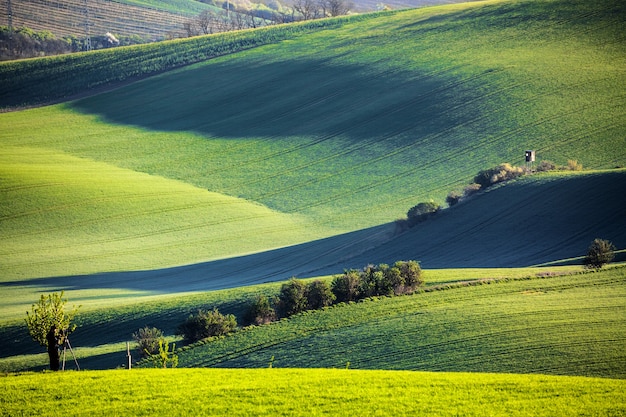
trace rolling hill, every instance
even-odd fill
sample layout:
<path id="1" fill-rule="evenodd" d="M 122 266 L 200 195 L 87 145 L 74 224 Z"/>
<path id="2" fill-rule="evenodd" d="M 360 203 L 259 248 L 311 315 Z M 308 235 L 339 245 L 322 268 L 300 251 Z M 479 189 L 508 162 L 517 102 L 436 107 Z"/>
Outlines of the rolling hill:
<path id="1" fill-rule="evenodd" d="M 146 317 L 129 315 L 126 325 L 115 328 L 107 315 L 112 305 L 132 309 L 138 303 L 163 301 L 173 294 L 227 288 L 288 278 L 339 273 L 344 268 L 408 258 L 422 261 L 424 268 L 522 266 L 559 262 L 582 255 L 593 237 L 611 238 L 620 250 L 626 247 L 624 205 L 625 170 L 608 170 L 626 164 L 625 48 L 623 25 L 626 7 L 616 0 L 599 2 L 540 0 L 465 4 L 334 20 L 327 26 L 256 44 L 245 50 L 174 70 L 104 93 L 58 105 L 0 114 L 0 281 L 5 328 L 16 341 L 17 319 L 40 293 L 64 289 L 71 300 L 103 314 L 89 330 L 119 342 Z M 401 235 L 392 223 L 416 203 L 430 199 L 442 202 L 448 192 L 469 182 L 476 172 L 505 161 L 521 164 L 525 149 L 535 149 L 540 159 L 564 164 L 570 159 L 581 161 L 590 172 L 533 175 L 492 189 Z M 80 65 L 110 60 L 111 80 L 127 64 L 143 58 L 144 47 L 29 62 L 44 87 L 47 71 L 56 77 L 49 90 L 72 84 L 71 73 Z M 181 41 L 162 45 L 164 62 L 174 57 L 167 51 L 188 45 Z M 218 45 L 224 37 L 204 37 L 188 41 Z M 10 70 L 0 90 L 11 92 Z M 9 67 L 18 75 L 19 63 Z"/>
<path id="2" fill-rule="evenodd" d="M 88 221 L 75 220 L 71 210 L 44 223 L 36 221 L 21 250 L 13 246 L 14 235 L 2 234 L 4 280 L 62 274 L 64 268 L 72 275 L 168 267 L 177 256 L 181 264 L 239 255 L 380 226 L 403 216 L 411 205 L 432 198 L 441 202 L 449 191 L 469 181 L 478 170 L 506 161 L 520 164 L 524 149 L 536 149 L 539 159 L 550 159 L 560 164 L 575 158 L 589 168 L 612 168 L 626 161 L 624 97 L 619 86 L 624 84 L 623 4 L 616 2 L 519 1 L 456 5 L 377 15 L 367 19 L 345 19 L 328 30 L 321 30 L 169 72 L 110 92 L 61 105 L 0 115 L 0 140 L 18 165 L 31 149 L 38 148 L 180 182 L 215 193 L 247 200 L 302 221 L 310 235 L 288 235 L 269 243 L 258 234 L 248 234 L 253 243 L 245 248 L 227 249 L 223 242 L 236 236 L 226 230 L 211 237 L 215 248 L 197 249 L 198 234 L 205 236 L 202 221 L 188 227 L 188 240 L 138 258 L 135 254 L 157 245 L 174 226 L 160 223 L 163 228 L 116 251 L 116 264 L 93 267 L 91 258 L 103 256 L 97 247 L 77 259 L 70 252 L 62 253 L 44 269 L 28 262 L 9 268 L 15 259 L 44 259 L 46 251 L 65 246 L 60 237 L 37 242 L 37 233 L 50 234 L 47 228 L 112 242 L 108 229 L 88 230 L 90 224 L 107 217 L 108 206 L 96 204 Z M 36 207 L 22 213 L 11 201 L 19 201 L 22 192 L 4 188 L 2 199 L 10 213 L 2 223 L 5 230 L 16 230 L 38 211 L 54 210 L 48 198 L 35 192 L 60 181 L 51 176 L 22 194 Z M 593 230 L 570 249 L 556 257 L 524 260 L 530 264 L 579 255 Z M 126 223 L 125 235 L 144 235 L 143 222 Z M 505 264 L 486 253 L 483 260 L 474 258 L 468 265 Z M 209 224 L 217 212 L 203 215 Z M 242 222 L 238 233 L 245 234 L 248 226 Z M 18 178 L 17 173 L 4 172 L 8 178 Z M 414 254 L 398 252 L 397 259 Z"/>

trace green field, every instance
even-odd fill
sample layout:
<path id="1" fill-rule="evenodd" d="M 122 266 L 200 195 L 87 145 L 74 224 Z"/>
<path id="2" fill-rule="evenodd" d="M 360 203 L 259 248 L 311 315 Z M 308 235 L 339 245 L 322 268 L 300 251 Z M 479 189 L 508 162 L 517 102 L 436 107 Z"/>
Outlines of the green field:
<path id="1" fill-rule="evenodd" d="M 626 269 L 620 269 L 594 274 L 529 279 L 499 284 L 468 286 L 446 290 L 339 306 L 322 311 L 309 312 L 274 324 L 257 327 L 188 350 L 180 354 L 178 366 L 195 367 L 265 367 L 273 356 L 275 367 L 305 367 L 342 368 L 347 365 L 359 369 L 399 369 L 456 372 L 533 373 L 626 378 L 626 362 L 624 324 L 626 319 L 625 290 Z"/>
<path id="2" fill-rule="evenodd" d="M 47 357 L 25 332 L 24 313 L 41 293 L 64 290 L 71 304 L 82 304 L 72 342 L 84 372 L 8 374 L 0 377 L 0 415 L 46 415 L 50 406 L 70 415 L 154 414 L 277 415 L 625 415 L 626 269 L 623 265 L 599 272 L 581 273 L 580 259 L 593 238 L 609 239 L 616 245 L 622 262 L 626 245 L 626 95 L 626 6 L 619 1 L 514 0 L 481 2 L 353 17 L 136 47 L 0 65 L 0 106 L 31 105 L 80 93 L 83 97 L 57 105 L 0 113 L 0 372 L 39 371 L 47 367 Z M 175 329 L 192 311 L 215 307 L 240 319 L 255 294 L 276 295 L 283 280 L 292 276 L 329 279 L 343 269 L 399 260 L 420 260 L 428 285 L 418 294 L 343 304 L 262 326 L 240 329 L 227 337 L 182 347 L 179 366 L 196 369 L 123 371 L 126 343 L 140 326 L 157 326 L 181 348 Z M 525 149 L 535 149 L 539 159 L 566 165 L 569 159 L 583 163 L 586 171 L 533 174 L 488 190 L 401 234 L 395 223 L 412 205 L 432 199 L 442 204 L 448 192 L 466 186 L 477 172 L 504 162 L 522 165 Z M 91 96 L 91 87 L 119 87 Z M 196 368 L 267 368 L 271 360 L 274 369 L 200 369 Z"/>
<path id="3" fill-rule="evenodd" d="M 623 4 L 615 2 L 522 1 L 518 2 L 454 5 L 342 20 L 327 29 L 201 63 L 126 86 L 118 90 L 58 106 L 1 114 L 0 140 L 8 167 L 30 162 L 25 157 L 36 148 L 189 184 L 195 187 L 261 205 L 295 224 L 267 239 L 249 230 L 247 216 L 207 238 L 207 227 L 222 216 L 219 207 L 187 223 L 186 238 L 173 245 L 163 245 L 181 225 L 175 215 L 146 237 L 145 221 L 127 222 L 116 229 L 123 236 L 141 236 L 145 239 L 126 239 L 115 252 L 115 261 L 92 262 L 104 254 L 97 246 L 84 245 L 79 257 L 68 250 L 41 267 L 48 254 L 69 246 L 63 235 L 91 237 L 94 242 L 115 241 L 108 228 L 109 205 L 97 203 L 88 209 L 89 220 L 71 211 L 42 222 L 30 221 L 40 212 L 55 210 L 43 191 L 64 179 L 50 176 L 37 187 L 16 185 L 20 172 L 5 172 L 13 187 L 0 190 L 9 215 L 1 227 L 17 231 L 25 222 L 34 225 L 15 249 L 12 234 L 1 234 L 3 280 L 161 268 L 177 263 L 186 264 L 264 250 L 386 224 L 404 215 L 412 205 L 431 198 L 441 202 L 448 192 L 467 183 L 478 170 L 506 161 L 520 164 L 524 149 L 534 148 L 541 159 L 551 159 L 560 164 L 574 158 L 593 169 L 624 166 L 626 151 L 623 133 L 626 121 L 622 87 L 625 83 L 626 56 L 622 40 Z M 577 249 L 552 259 L 528 259 L 527 265 L 578 256 L 591 238 L 586 234 L 577 241 Z M 102 51 L 114 72 L 125 66 L 109 51 Z M 490 259 L 458 266 L 503 266 Z M 17 212 L 19 199 L 28 199 L 31 211 Z M 39 236 L 51 236 L 51 230 L 64 230 L 62 236 L 42 241 Z M 114 189 L 104 189 L 104 200 L 115 201 Z M 144 49 L 125 49 L 119 57 L 128 57 Z M 241 239 L 224 242 L 234 236 L 246 236 L 243 247 L 235 247 Z M 77 191 L 68 191 L 69 198 L 84 201 Z M 184 196 L 180 200 L 181 206 L 197 204 Z M 91 230 L 94 221 L 102 225 L 101 230 Z M 413 254 L 397 253 L 394 258 L 406 258 Z M 129 206 L 136 199 L 129 195 L 125 201 Z M 138 209 L 118 205 L 119 211 Z"/>
<path id="4" fill-rule="evenodd" d="M 47 415 L 51 408 L 62 408 L 64 415 L 83 416 L 133 415 L 139 416 L 159 414 L 180 415 L 262 416 L 293 415 L 320 416 L 324 415 L 401 416 L 423 415 L 436 416 L 512 416 L 621 415 L 626 412 L 625 381 L 599 378 L 478 374 L 458 374 L 386 371 L 306 370 L 273 369 L 269 370 L 148 370 L 47 374 L 30 374 L 0 377 L 0 416 Z"/>

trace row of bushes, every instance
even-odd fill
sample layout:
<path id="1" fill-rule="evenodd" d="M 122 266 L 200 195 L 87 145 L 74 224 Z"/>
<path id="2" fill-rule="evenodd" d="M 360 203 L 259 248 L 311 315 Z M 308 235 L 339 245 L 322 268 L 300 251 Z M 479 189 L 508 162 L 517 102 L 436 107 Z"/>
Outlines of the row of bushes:
<path id="1" fill-rule="evenodd" d="M 297 279 L 293 278 L 281 286 L 279 295 L 271 299 L 265 296 L 257 296 L 250 306 L 245 317 L 246 322 L 250 324 L 262 324 L 270 322 L 282 317 L 287 317 L 308 310 L 320 309 L 341 302 L 348 302 L 375 296 L 390 296 L 411 293 L 424 283 L 421 267 L 417 261 L 399 261 L 391 266 L 384 264 L 367 266 L 361 270 L 347 270 L 341 275 L 335 276 L 330 284 L 325 281 L 317 280 L 307 283 Z"/>
<path id="2" fill-rule="evenodd" d="M 316 310 L 341 302 L 351 302 L 370 297 L 399 295 L 413 292 L 424 283 L 421 267 L 417 261 L 399 261 L 391 266 L 384 264 L 367 266 L 361 270 L 347 270 L 341 275 L 335 276 L 330 284 L 322 280 L 315 280 L 308 283 L 296 278 L 292 278 L 281 286 L 279 294 L 273 297 L 258 295 L 249 303 L 243 318 L 246 325 L 261 325 L 308 310 Z M 211 310 L 199 310 L 194 314 L 190 314 L 186 320 L 179 325 L 176 333 L 184 338 L 187 343 L 193 343 L 206 338 L 225 335 L 236 330 L 238 325 L 236 317 L 231 314 L 222 314 L 215 308 Z M 164 336 L 161 330 L 147 326 L 132 334 L 139 351 L 143 357 L 159 354 L 163 349 Z"/>
<path id="3" fill-rule="evenodd" d="M 450 208 L 480 191 L 499 183 L 511 180 L 523 176 L 533 171 L 525 167 L 520 167 L 514 166 L 508 163 L 502 163 L 495 167 L 480 171 L 475 176 L 472 182 L 459 191 L 457 190 L 451 191 L 446 198 L 446 202 Z M 408 210 L 406 219 L 398 220 L 398 225 L 404 230 L 424 221 L 439 213 L 443 207 L 432 201 L 419 203 Z M 534 171 L 537 172 L 543 172 L 555 170 L 567 170 L 578 171 L 582 170 L 582 165 L 575 160 L 568 160 L 567 166 L 560 166 L 548 160 L 544 160 L 539 163 Z"/>

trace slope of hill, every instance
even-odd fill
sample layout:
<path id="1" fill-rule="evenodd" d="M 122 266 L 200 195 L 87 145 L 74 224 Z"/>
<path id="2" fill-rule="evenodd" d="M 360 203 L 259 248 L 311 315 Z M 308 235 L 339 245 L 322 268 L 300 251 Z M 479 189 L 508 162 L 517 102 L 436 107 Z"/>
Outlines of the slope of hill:
<path id="1" fill-rule="evenodd" d="M 35 147 L 183 182 L 206 190 L 259 203 L 274 211 L 307 219 L 309 236 L 287 235 L 282 239 L 226 254 L 222 243 L 234 228 L 212 237 L 214 248 L 196 249 L 193 237 L 174 249 L 163 246 L 158 255 L 137 258 L 134 254 L 159 245 L 159 235 L 116 253 L 117 262 L 104 270 L 152 269 L 167 266 L 181 252 L 180 264 L 267 249 L 386 224 L 403 215 L 412 205 L 430 198 L 442 200 L 448 191 L 468 181 L 477 171 L 504 161 L 519 162 L 525 149 L 534 148 L 540 159 L 551 159 L 561 164 L 573 158 L 594 169 L 626 164 L 624 97 L 619 86 L 625 85 L 626 56 L 621 28 L 625 5 L 608 0 L 600 3 L 553 1 L 528 1 L 457 5 L 337 21 L 326 30 L 227 56 L 139 82 L 114 91 L 64 105 L 0 115 L 2 149 L 28 149 L 14 154 L 24 157 Z M 94 273 L 88 257 L 75 264 L 71 253 L 59 253 L 55 238 L 23 246 L 22 255 L 17 254 L 8 235 L 3 234 L 4 265 L 19 259 L 23 269 L 5 269 L 5 279 L 62 274 L 61 268 L 71 274 Z M 545 250 L 551 242 L 558 246 L 558 253 L 525 251 L 516 258 L 489 255 L 489 251 L 458 256 L 452 265 L 525 265 L 580 255 L 594 231 L 593 215 L 576 217 L 593 223 L 577 225 L 590 230 L 566 246 L 562 237 L 541 244 Z M 305 259 L 310 272 L 379 244 L 389 235 L 381 234 L 377 242 L 349 243 L 352 252 L 338 256 L 327 241 L 313 243 L 313 256 L 295 252 L 309 247 L 290 248 L 294 258 Z M 304 270 L 283 258 L 272 269 L 237 267 L 251 279 L 276 279 L 287 271 Z M 54 203 L 30 189 L 3 190 L 6 205 L 29 193 L 35 209 L 44 212 Z M 443 263 L 443 258 L 407 250 L 412 244 L 408 238 L 401 252 L 377 252 L 386 257 L 424 259 L 426 268 Z M 55 227 L 103 241 L 115 241 L 107 229 L 79 230 L 81 224 L 59 223 Z M 58 267 L 33 270 L 35 263 L 23 259 L 44 259 L 47 251 L 58 253 Z M 18 230 L 17 218 L 30 215 L 13 206 L 3 228 Z M 461 248 L 471 248 L 467 235 L 452 239 Z M 117 51 L 84 57 L 109 57 L 114 63 Z M 592 210 L 593 206 L 564 201 L 566 211 L 572 204 Z M 47 235 L 44 223 L 34 223 L 41 230 L 31 232 Z M 243 221 L 236 232 L 244 236 L 248 227 Z M 142 230 L 130 228 L 128 234 L 144 235 Z M 621 246 L 623 234 L 612 237 Z M 119 50 L 132 56 L 136 49 Z"/>
<path id="2" fill-rule="evenodd" d="M 370 369 L 399 369 L 464 372 L 529 373 L 596 376 L 626 378 L 626 361 L 624 327 L 626 316 L 626 271 L 623 267 L 598 273 L 557 277 L 533 278 L 497 284 L 472 286 L 462 285 L 452 289 L 343 305 L 296 315 L 287 320 L 245 330 L 181 352 L 179 356 L 179 365 L 187 367 L 265 367 L 272 357 L 276 367 L 344 368 L 348 362 L 351 368 Z"/>
<path id="3" fill-rule="evenodd" d="M 19 276 L 26 268 L 30 270 L 24 277 L 89 273 L 128 269 L 134 263 L 148 267 L 154 262 L 175 265 L 196 260 L 200 257 L 218 258 L 237 253 L 246 253 L 268 245 L 282 246 L 295 239 L 304 240 L 311 237 L 310 224 L 302 217 L 275 212 L 251 202 L 210 192 L 180 182 L 152 176 L 39 148 L 5 147 L 0 155 L 0 176 L 3 180 L 0 210 L 2 214 L 0 254 L 1 281 Z M 90 270 L 83 269 L 90 264 Z"/>

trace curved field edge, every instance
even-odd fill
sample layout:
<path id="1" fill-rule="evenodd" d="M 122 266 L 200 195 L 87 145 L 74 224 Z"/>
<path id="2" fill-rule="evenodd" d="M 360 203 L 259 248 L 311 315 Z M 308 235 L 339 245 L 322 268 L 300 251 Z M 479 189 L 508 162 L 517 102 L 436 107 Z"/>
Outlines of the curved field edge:
<path id="1" fill-rule="evenodd" d="M 609 379 L 526 375 L 406 372 L 402 371 L 364 371 L 321 369 L 260 369 L 254 370 L 159 369 L 127 371 L 123 370 L 11 375 L 0 377 L 0 415 L 42 415 L 62 402 L 63 412 L 68 415 L 91 416 L 126 414 L 139 416 L 159 414 L 182 415 L 214 415 L 247 416 L 304 415 L 309 416 L 334 415 L 342 416 L 363 415 L 392 416 L 424 415 L 435 416 L 509 416 L 620 415 L 626 412 L 626 381 Z"/>
<path id="2" fill-rule="evenodd" d="M 255 203 L 214 193 L 177 181 L 119 168 L 107 164 L 39 148 L 6 146 L 0 154 L 0 253 L 1 282 L 33 277 L 89 274 L 177 265 L 256 251 L 261 247 L 279 246 L 310 238 L 309 224 L 297 216 L 279 213 Z M 90 278 L 76 278 L 75 285 Z"/>
<path id="3" fill-rule="evenodd" d="M 539 277 L 500 283 L 490 281 L 443 286 L 410 296 L 375 299 L 308 312 L 264 326 L 250 327 L 222 338 L 210 340 L 203 344 L 183 348 L 179 355 L 179 367 L 265 367 L 272 357 L 276 367 L 346 367 L 365 369 L 397 369 L 468 372 L 531 373 L 596 376 L 626 378 L 626 355 L 624 351 L 626 312 L 626 267 L 601 272 L 557 277 Z"/>

